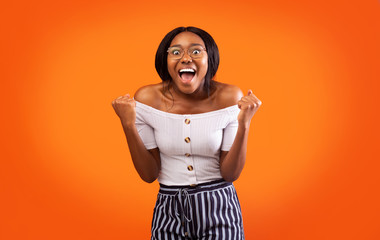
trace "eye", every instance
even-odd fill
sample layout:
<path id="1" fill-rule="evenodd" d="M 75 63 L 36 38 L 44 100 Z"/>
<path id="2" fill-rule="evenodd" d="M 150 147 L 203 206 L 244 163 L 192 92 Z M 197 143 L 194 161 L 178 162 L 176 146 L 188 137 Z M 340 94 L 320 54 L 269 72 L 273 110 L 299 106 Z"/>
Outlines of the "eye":
<path id="1" fill-rule="evenodd" d="M 193 49 L 191 52 L 192 54 L 197 55 L 201 53 L 201 50 L 199 49 Z"/>
<path id="2" fill-rule="evenodd" d="M 181 49 L 175 48 L 171 49 L 170 48 L 169 53 L 172 55 L 181 55 L 181 51 L 182 53 Z"/>

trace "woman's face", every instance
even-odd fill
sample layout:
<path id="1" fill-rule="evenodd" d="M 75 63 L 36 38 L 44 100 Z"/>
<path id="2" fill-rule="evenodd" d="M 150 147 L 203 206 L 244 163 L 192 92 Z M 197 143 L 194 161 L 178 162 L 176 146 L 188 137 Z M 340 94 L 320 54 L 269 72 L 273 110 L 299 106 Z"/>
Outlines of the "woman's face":
<path id="1" fill-rule="evenodd" d="M 179 59 L 175 59 L 168 55 L 167 62 L 168 67 L 168 71 L 177 89 L 186 94 L 191 94 L 199 90 L 203 90 L 204 80 L 208 67 L 208 56 L 206 51 L 201 51 L 198 57 L 192 58 L 189 54 L 188 50 L 196 48 L 205 49 L 205 45 L 202 39 L 198 35 L 191 32 L 183 32 L 175 36 L 170 45 L 170 49 L 181 49 L 183 52 L 183 56 Z M 191 51 L 197 54 L 197 51 Z"/>

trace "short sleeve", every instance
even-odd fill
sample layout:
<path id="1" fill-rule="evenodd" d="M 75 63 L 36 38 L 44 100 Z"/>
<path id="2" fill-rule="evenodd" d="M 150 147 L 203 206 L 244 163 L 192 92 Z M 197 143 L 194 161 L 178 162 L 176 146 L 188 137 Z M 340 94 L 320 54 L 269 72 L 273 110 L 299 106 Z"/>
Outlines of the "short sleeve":
<path id="1" fill-rule="evenodd" d="M 227 126 L 223 129 L 223 136 L 221 148 L 221 151 L 229 151 L 233 143 L 236 136 L 237 131 L 238 127 L 238 122 L 237 118 L 238 114 L 240 111 L 239 110 L 231 113 L 231 119 Z"/>
<path id="2" fill-rule="evenodd" d="M 136 120 L 135 124 L 138 132 L 146 148 L 149 149 L 157 148 L 157 146 L 154 133 L 154 129 L 145 121 L 144 117 L 146 117 L 149 113 L 144 110 L 140 108 L 136 107 Z"/>

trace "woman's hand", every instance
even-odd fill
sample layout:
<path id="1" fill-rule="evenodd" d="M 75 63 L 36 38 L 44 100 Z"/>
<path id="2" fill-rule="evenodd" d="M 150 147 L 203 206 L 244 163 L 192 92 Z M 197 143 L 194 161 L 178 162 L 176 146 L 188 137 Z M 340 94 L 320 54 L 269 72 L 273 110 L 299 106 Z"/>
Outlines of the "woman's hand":
<path id="1" fill-rule="evenodd" d="M 251 119 L 262 103 L 252 92 L 253 91 L 249 90 L 248 95 L 241 98 L 242 99 L 238 101 L 238 106 L 241 110 L 238 116 L 238 119 L 239 125 L 243 126 L 247 128 L 249 127 Z"/>
<path id="2" fill-rule="evenodd" d="M 131 126 L 135 124 L 136 118 L 136 109 L 135 111 L 136 103 L 135 101 L 132 97 L 131 99 L 129 94 L 125 94 L 127 95 L 121 96 L 112 101 L 112 105 L 116 113 L 122 122 L 122 123 L 128 125 L 126 126 Z"/>

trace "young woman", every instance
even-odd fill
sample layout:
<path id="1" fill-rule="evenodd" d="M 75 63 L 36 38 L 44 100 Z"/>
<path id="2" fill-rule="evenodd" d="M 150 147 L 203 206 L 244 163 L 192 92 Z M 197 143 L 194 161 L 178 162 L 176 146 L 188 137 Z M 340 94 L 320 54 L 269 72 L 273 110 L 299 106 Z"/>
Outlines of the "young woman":
<path id="1" fill-rule="evenodd" d="M 219 66 L 219 53 L 216 43 L 208 33 L 196 27 L 179 27 L 168 33 L 157 48 L 155 67 L 163 82 L 140 88 L 132 99 L 129 94 L 119 97 L 112 102 L 113 108 L 121 120 L 135 168 L 143 180 L 150 183 L 158 179 L 160 186 L 152 222 L 152 239 L 244 239 L 243 225 L 240 205 L 232 182 L 238 179 L 245 163 L 248 134 L 251 119 L 261 104 L 260 100 L 254 96 L 250 89 L 245 97 L 238 87 L 213 80 Z"/>

